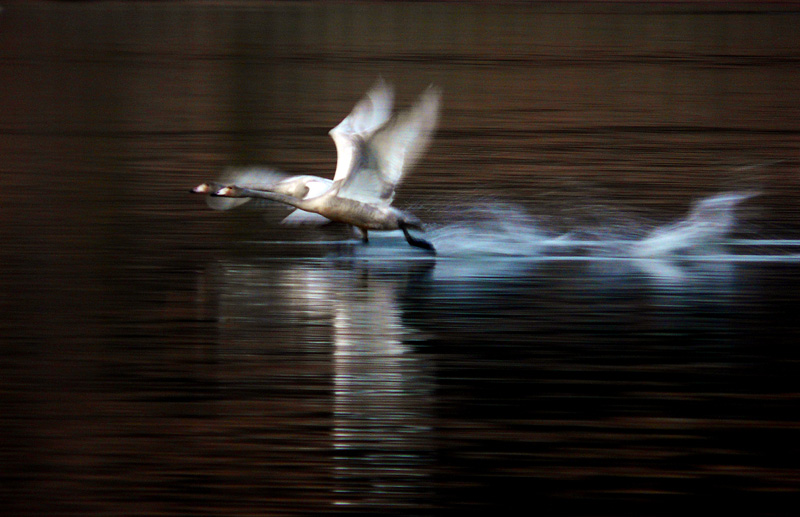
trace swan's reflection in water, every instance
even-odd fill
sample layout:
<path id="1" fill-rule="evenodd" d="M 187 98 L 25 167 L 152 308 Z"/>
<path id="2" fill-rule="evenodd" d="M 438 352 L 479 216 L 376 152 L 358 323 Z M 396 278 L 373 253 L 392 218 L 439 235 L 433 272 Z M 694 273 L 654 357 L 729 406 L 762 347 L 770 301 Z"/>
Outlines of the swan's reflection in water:
<path id="1" fill-rule="evenodd" d="M 336 478 L 339 503 L 354 501 L 381 504 L 398 504 L 397 495 L 406 497 L 420 490 L 429 451 L 430 407 L 433 378 L 420 355 L 414 354 L 404 342 L 407 332 L 403 325 L 397 302 L 396 283 L 362 278 L 363 287 L 337 297 L 334 306 L 334 374 L 335 390 L 333 444 L 336 450 Z"/>
<path id="2" fill-rule="evenodd" d="M 434 378 L 424 354 L 414 352 L 408 343 L 414 333 L 404 322 L 399 300 L 410 283 L 424 279 L 431 263 L 409 262 L 358 263 L 302 262 L 251 264 L 223 264 L 224 287 L 229 292 L 221 297 L 220 312 L 229 323 L 235 318 L 237 328 L 248 322 L 257 326 L 265 304 L 282 314 L 280 318 L 304 335 L 290 346 L 327 348 L 332 373 L 332 417 L 329 448 L 332 454 L 332 503 L 360 508 L 391 506 L 397 508 L 410 501 L 418 500 L 426 490 L 429 460 L 431 453 L 430 432 Z"/>

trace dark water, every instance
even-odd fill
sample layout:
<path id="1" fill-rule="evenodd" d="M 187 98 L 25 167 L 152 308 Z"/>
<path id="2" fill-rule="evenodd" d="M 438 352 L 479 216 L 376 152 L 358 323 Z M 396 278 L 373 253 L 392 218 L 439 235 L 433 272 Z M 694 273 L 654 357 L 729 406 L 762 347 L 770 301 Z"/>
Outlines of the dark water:
<path id="1" fill-rule="evenodd" d="M 800 484 L 798 272 L 800 129 L 800 18 L 790 5 L 540 5 L 337 4 L 16 3 L 4 3 L 0 18 L 0 238 L 0 504 L 5 515 L 272 515 L 349 514 L 444 515 L 508 510 L 516 500 L 538 515 L 672 515 L 699 503 L 755 515 L 793 514 Z M 394 237 L 376 237 L 366 249 L 343 229 L 283 229 L 280 208 L 215 213 L 187 189 L 232 165 L 262 164 L 331 177 L 336 156 L 327 134 L 380 74 L 396 85 L 401 107 L 431 82 L 445 89 L 443 118 L 431 151 L 399 189 L 396 203 L 426 219 L 442 252 L 434 261 Z M 685 215 L 692 202 L 723 192 L 759 192 L 738 207 L 735 231 L 721 247 L 668 260 L 630 257 L 620 245 Z"/>

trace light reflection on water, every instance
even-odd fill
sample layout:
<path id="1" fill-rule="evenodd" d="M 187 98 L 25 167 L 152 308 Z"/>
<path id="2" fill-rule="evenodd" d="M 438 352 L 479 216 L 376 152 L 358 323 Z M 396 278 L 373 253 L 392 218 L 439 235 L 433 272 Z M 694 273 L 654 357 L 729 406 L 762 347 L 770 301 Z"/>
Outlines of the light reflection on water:
<path id="1" fill-rule="evenodd" d="M 289 326 L 301 332 L 311 319 L 326 327 L 323 341 L 304 337 L 299 346 L 320 348 L 331 356 L 332 394 L 332 415 L 330 445 L 333 451 L 332 495 L 336 504 L 370 507 L 385 505 L 401 507 L 427 493 L 429 460 L 432 451 L 431 430 L 434 377 L 430 361 L 415 353 L 409 343 L 414 333 L 403 324 L 399 298 L 408 283 L 423 275 L 431 265 L 393 263 L 398 269 L 388 269 L 389 265 L 383 262 L 372 267 L 364 264 L 346 264 L 340 267 L 331 267 L 324 264 L 282 263 L 267 266 L 254 264 L 221 264 L 222 276 L 217 281 L 227 289 L 221 298 L 219 311 L 227 326 L 247 328 L 263 317 L 296 321 Z M 269 311 L 284 309 L 280 315 L 262 313 L 265 292 L 270 292 Z"/>
<path id="2" fill-rule="evenodd" d="M 262 343 L 267 332 L 284 354 L 329 354 L 331 410 L 331 501 L 356 512 L 374 508 L 416 508 L 420 502 L 462 497 L 467 501 L 494 500 L 484 490 L 501 490 L 520 468 L 562 497 L 597 497 L 597 491 L 576 480 L 606 479 L 609 489 L 635 486 L 644 493 L 660 478 L 703 480 L 695 461 L 725 462 L 729 453 L 710 446 L 717 434 L 737 433 L 748 402 L 744 385 L 755 350 L 739 341 L 738 315 L 752 307 L 750 279 L 757 278 L 758 263 L 703 259 L 682 265 L 680 279 L 643 267 L 658 261 L 552 256 L 544 260 L 495 258 L 420 260 L 412 253 L 403 258 L 386 259 L 386 246 L 402 256 L 407 244 L 400 238 L 393 244 L 377 241 L 377 258 L 358 248 L 350 257 L 223 263 L 213 283 L 220 287 L 220 341 L 225 349 L 236 348 L 236 336 Z M 676 493 L 694 494 L 689 483 L 668 483 Z M 470 475 L 459 469 L 453 480 L 446 474 L 459 463 L 477 471 Z M 479 481 L 483 489 L 471 494 L 463 485 Z M 523 448 L 502 452 L 506 439 Z M 572 458 L 566 465 L 550 464 L 559 457 Z M 710 479 L 701 483 L 718 490 Z"/>
<path id="3" fill-rule="evenodd" d="M 0 66 L 6 93 L 0 97 L 0 183 L 4 188 L 0 220 L 0 504 L 7 515 L 460 514 L 470 510 L 512 513 L 520 496 L 548 515 L 671 514 L 695 504 L 777 515 L 797 490 L 798 296 L 798 63 L 797 14 L 790 6 L 597 5 L 287 4 L 5 2 L 0 18 Z M 187 189 L 234 165 L 257 165 L 331 177 L 336 157 L 328 133 L 379 74 L 395 84 L 403 105 L 431 82 L 445 88 L 442 123 L 430 151 L 398 190 L 397 204 L 421 216 L 440 252 L 435 259 L 411 247 L 399 235 L 374 236 L 366 247 L 341 228 L 286 230 L 278 207 L 215 213 Z M 692 224 L 691 206 L 735 192 L 760 193 L 736 206 L 736 224 Z"/>

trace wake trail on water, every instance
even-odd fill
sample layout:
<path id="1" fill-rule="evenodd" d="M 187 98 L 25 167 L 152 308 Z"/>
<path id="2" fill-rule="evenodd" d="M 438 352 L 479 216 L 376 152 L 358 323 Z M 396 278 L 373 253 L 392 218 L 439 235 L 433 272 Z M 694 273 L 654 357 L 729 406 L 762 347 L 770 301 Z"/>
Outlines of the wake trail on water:
<path id="1" fill-rule="evenodd" d="M 485 203 L 482 207 L 469 209 L 461 213 L 458 221 L 431 228 L 424 234 L 435 246 L 439 257 L 459 259 L 492 258 L 602 258 L 675 260 L 704 258 L 708 260 L 730 255 L 729 245 L 758 247 L 774 241 L 731 239 L 736 223 L 736 209 L 743 202 L 755 196 L 755 192 L 726 192 L 696 201 L 685 217 L 675 222 L 649 230 L 641 228 L 630 221 L 608 225 L 606 229 L 577 229 L 559 234 L 551 233 L 521 207 L 499 203 Z M 783 240 L 784 246 L 800 246 L 800 241 Z"/>
<path id="2" fill-rule="evenodd" d="M 426 232 L 426 238 L 430 239 L 440 256 L 449 257 L 470 257 L 480 256 L 519 257 L 539 255 L 550 237 L 542 231 L 534 218 L 514 205 L 493 204 L 468 210 L 463 214 L 461 221 L 437 227 Z"/>

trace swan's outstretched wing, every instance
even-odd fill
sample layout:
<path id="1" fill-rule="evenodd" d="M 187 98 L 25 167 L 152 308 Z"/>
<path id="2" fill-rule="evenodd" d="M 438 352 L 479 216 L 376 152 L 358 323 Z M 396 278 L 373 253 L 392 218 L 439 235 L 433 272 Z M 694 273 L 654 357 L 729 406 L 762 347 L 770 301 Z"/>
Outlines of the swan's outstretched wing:
<path id="1" fill-rule="evenodd" d="M 273 169 L 259 168 L 232 168 L 226 170 L 213 184 L 219 187 L 229 185 L 235 185 L 260 190 L 266 190 L 289 177 L 284 173 Z M 207 196 L 206 201 L 211 208 L 217 210 L 228 210 L 236 207 L 248 202 L 251 198 L 230 198 Z"/>
<path id="2" fill-rule="evenodd" d="M 419 159 L 426 150 L 435 130 L 438 121 L 441 93 L 438 88 L 429 87 L 420 97 L 411 109 L 400 114 L 371 134 L 356 142 L 359 159 L 352 167 L 339 188 L 338 195 L 364 202 L 390 204 L 393 198 L 395 188 L 405 174 Z"/>
<path id="3" fill-rule="evenodd" d="M 329 132 L 337 148 L 337 163 L 334 180 L 344 179 L 350 172 L 354 163 L 358 161 L 358 140 L 364 138 L 379 128 L 389 120 L 392 110 L 394 98 L 393 88 L 380 78 L 344 120 Z"/>

